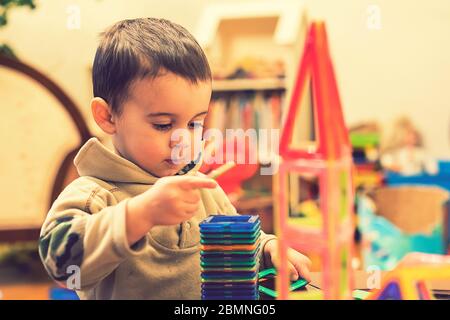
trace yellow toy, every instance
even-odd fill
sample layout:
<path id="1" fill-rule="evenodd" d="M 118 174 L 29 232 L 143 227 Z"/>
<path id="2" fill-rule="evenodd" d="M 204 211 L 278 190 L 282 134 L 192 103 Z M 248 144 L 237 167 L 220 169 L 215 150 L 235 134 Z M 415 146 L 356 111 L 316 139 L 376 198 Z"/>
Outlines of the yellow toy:
<path id="1" fill-rule="evenodd" d="M 411 253 L 406 255 L 395 269 L 387 274 L 384 278 L 380 289 L 373 292 L 366 298 L 372 300 L 430 300 L 435 298 L 427 285 L 427 281 L 434 280 L 446 280 L 450 279 L 450 256 L 420 253 Z"/>

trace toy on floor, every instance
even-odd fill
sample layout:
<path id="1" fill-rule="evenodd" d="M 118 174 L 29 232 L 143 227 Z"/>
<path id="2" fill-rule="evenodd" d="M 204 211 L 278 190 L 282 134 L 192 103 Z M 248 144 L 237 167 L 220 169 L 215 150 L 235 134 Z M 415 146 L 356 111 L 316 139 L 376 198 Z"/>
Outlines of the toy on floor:
<path id="1" fill-rule="evenodd" d="M 276 268 L 269 268 L 259 272 L 259 284 L 258 289 L 261 294 L 273 299 L 278 297 L 277 291 L 276 293 L 275 289 L 275 285 L 274 281 L 277 274 Z M 292 281 L 289 288 L 290 292 L 303 289 L 309 283 L 305 279 L 299 278 L 298 280 Z"/>
<path id="2" fill-rule="evenodd" d="M 231 216 L 223 215 L 215 215 L 209 217 L 200 223 L 201 243 L 201 269 L 202 285 L 201 290 L 202 296 L 202 300 L 217 299 L 248 300 L 259 300 L 258 285 L 259 255 L 260 247 L 260 221 L 258 216 L 246 215 Z"/>
<path id="3" fill-rule="evenodd" d="M 293 91 L 285 124 L 281 132 L 279 172 L 274 179 L 274 190 L 276 202 L 275 229 L 279 239 L 280 257 L 279 278 L 277 289 L 279 299 L 304 299 L 308 298 L 331 299 L 352 299 L 353 277 L 351 263 L 353 255 L 353 239 L 355 227 L 353 208 L 352 163 L 351 145 L 344 120 L 329 50 L 325 26 L 324 22 L 313 22 L 310 26 Z M 321 258 L 322 266 L 322 290 L 314 292 L 290 292 L 287 252 L 289 247 L 307 254 L 315 254 Z M 316 183 L 317 194 L 311 198 L 302 196 L 303 185 L 310 186 Z M 299 214 L 299 209 L 304 210 L 303 214 Z"/>

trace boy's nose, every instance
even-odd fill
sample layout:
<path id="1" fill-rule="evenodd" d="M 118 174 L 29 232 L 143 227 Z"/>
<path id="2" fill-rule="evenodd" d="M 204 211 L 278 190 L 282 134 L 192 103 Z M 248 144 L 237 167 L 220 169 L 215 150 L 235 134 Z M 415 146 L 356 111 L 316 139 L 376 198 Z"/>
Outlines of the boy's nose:
<path id="1" fill-rule="evenodd" d="M 170 140 L 169 142 L 169 146 L 171 149 L 176 148 L 186 148 L 190 146 L 190 141 L 186 141 L 189 139 L 185 139 L 181 138 L 177 140 Z"/>
<path id="2" fill-rule="evenodd" d="M 190 145 L 185 143 L 181 143 L 179 142 L 177 143 L 173 143 L 175 144 L 170 143 L 171 155 L 172 160 L 180 161 L 184 162 L 183 161 L 187 164 L 192 160 L 191 157 L 189 150 L 190 152 Z"/>

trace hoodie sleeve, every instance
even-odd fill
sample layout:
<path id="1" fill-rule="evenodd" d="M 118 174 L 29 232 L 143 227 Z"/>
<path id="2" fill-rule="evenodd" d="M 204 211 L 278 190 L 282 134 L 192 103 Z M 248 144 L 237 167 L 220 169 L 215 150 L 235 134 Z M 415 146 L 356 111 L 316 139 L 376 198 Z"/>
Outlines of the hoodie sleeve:
<path id="1" fill-rule="evenodd" d="M 220 186 L 215 189 L 217 189 L 216 197 L 218 198 L 217 201 L 219 204 L 220 209 L 222 213 L 220 214 L 238 215 L 236 208 L 232 204 L 227 196 Z M 272 263 L 271 263 L 269 258 L 264 253 L 265 247 L 268 242 L 272 240 L 276 240 L 278 238 L 272 234 L 267 234 L 261 230 L 260 238 L 261 240 L 261 250 L 262 254 L 260 257 L 260 270 L 266 269 L 272 267 Z"/>
<path id="2" fill-rule="evenodd" d="M 78 290 L 85 290 L 95 286 L 101 280 L 107 276 L 122 262 L 127 258 L 141 255 L 145 251 L 147 243 L 145 236 L 131 247 L 127 244 L 126 227 L 125 222 L 126 216 L 127 200 L 117 203 L 111 192 L 86 178 L 79 178 L 69 185 L 54 202 L 41 229 L 39 241 L 39 253 L 42 261 L 49 275 L 62 286 L 66 286 L 68 279 L 73 274 L 73 270 L 79 270 L 79 285 Z"/>

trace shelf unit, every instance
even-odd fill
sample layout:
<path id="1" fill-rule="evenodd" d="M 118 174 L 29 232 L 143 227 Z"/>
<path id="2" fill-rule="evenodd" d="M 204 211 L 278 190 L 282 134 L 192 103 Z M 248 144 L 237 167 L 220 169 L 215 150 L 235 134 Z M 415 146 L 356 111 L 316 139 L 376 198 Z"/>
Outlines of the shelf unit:
<path id="1" fill-rule="evenodd" d="M 278 2 L 260 1 L 256 3 L 236 4 L 213 4 L 207 7 L 200 18 L 195 36 L 204 50 L 212 69 L 213 77 L 213 87 L 212 102 L 222 99 L 223 105 L 211 105 L 211 110 L 215 108 L 221 108 L 221 112 L 210 112 L 214 114 L 220 114 L 220 122 L 237 119 L 240 124 L 249 122 L 243 118 L 258 118 L 257 114 L 266 119 L 255 121 L 255 128 L 264 123 L 273 123 L 275 128 L 280 128 L 285 116 L 284 112 L 287 108 L 283 104 L 288 100 L 302 50 L 307 28 L 307 19 L 304 1 L 288 1 Z M 236 71 L 239 62 L 250 57 L 254 58 L 253 65 L 257 68 L 261 67 L 257 61 L 273 62 L 278 61 L 283 63 L 284 69 L 284 77 L 262 73 L 261 78 L 241 78 L 229 79 L 229 75 Z M 272 180 L 260 175 L 259 170 L 257 175 L 245 182 L 253 188 L 259 188 L 264 191 L 272 192 Z M 253 201 L 243 200 L 235 205 L 242 213 L 259 211 L 265 215 L 265 210 L 259 207 L 262 196 Z M 272 100 L 268 102 L 271 97 L 280 97 L 280 111 L 268 116 L 269 120 L 265 118 L 265 108 L 275 110 L 272 104 Z M 250 117 L 243 110 L 247 102 L 239 99 L 254 99 L 251 110 L 255 115 Z M 213 123 L 215 119 L 208 119 L 205 127 L 217 127 Z M 237 128 L 229 123 L 224 128 Z M 272 225 L 271 217 L 267 216 L 268 224 Z M 236 109 L 243 112 L 236 116 Z M 253 207 L 250 203 L 259 203 Z M 271 206 L 266 205 L 265 207 L 272 210 Z M 267 160 L 270 156 L 263 161 L 268 164 Z M 275 117 L 280 120 L 274 122 Z"/>
<path id="2" fill-rule="evenodd" d="M 213 80 L 212 88 L 214 93 L 223 92 L 228 92 L 251 91 L 274 90 L 286 90 L 286 83 L 284 79 L 272 78 L 265 78 L 263 79 L 242 79 L 220 80 Z"/>
<path id="3" fill-rule="evenodd" d="M 264 92 L 265 97 L 272 92 L 282 93 L 285 101 L 289 99 L 290 91 L 297 66 L 306 34 L 307 24 L 307 17 L 304 1 L 287 0 L 281 2 L 263 1 L 240 4 L 235 3 L 213 4 L 206 6 L 199 20 L 195 34 L 197 40 L 204 50 L 212 69 L 213 75 L 213 99 L 231 97 L 241 94 Z M 238 61 L 250 57 L 266 61 L 281 61 L 284 66 L 285 73 L 283 78 L 277 77 L 247 78 L 223 79 L 215 75 L 222 73 L 231 74 Z M 284 106 L 281 107 L 280 126 L 284 119 Z"/>

